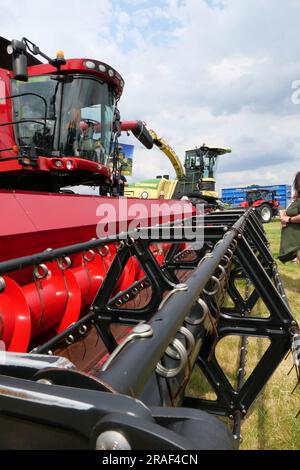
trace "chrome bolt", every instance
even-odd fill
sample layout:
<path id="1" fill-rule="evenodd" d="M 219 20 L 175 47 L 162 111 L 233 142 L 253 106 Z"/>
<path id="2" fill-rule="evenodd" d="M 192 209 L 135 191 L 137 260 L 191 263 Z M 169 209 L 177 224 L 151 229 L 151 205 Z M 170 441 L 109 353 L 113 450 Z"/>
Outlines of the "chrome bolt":
<path id="1" fill-rule="evenodd" d="M 6 284 L 4 279 L 2 278 L 4 277 L 0 277 L 0 293 L 1 293 L 5 290 Z"/>
<path id="2" fill-rule="evenodd" d="M 106 431 L 102 433 L 101 433 L 97 439 L 96 442 L 96 450 L 132 450 L 130 445 L 128 441 L 125 437 L 124 435 L 119 432 L 113 431 Z"/>
<path id="3" fill-rule="evenodd" d="M 66 343 L 67 345 L 71 345 L 74 341 L 74 336 L 71 335 L 70 334 L 66 340 Z"/>
<path id="4" fill-rule="evenodd" d="M 38 381 L 37 379 L 37 383 L 48 385 L 52 385 L 53 383 L 52 381 L 45 379 L 39 379 Z"/>
<path id="5" fill-rule="evenodd" d="M 82 325 L 79 329 L 79 331 L 80 335 L 84 335 L 87 331 L 87 329 L 88 329 L 86 325 Z"/>

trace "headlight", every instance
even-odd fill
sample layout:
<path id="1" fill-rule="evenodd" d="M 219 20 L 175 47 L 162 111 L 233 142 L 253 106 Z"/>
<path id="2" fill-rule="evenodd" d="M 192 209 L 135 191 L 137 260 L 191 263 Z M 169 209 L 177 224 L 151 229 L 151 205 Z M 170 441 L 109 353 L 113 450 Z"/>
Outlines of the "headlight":
<path id="1" fill-rule="evenodd" d="M 85 65 L 86 68 L 90 69 L 94 69 L 96 68 L 96 64 L 94 62 L 90 61 L 86 61 L 84 65 Z"/>
<path id="2" fill-rule="evenodd" d="M 10 55 L 12 55 L 14 51 L 14 49 L 12 45 L 11 44 L 7 46 L 7 53 Z"/>
<path id="3" fill-rule="evenodd" d="M 60 168 L 64 167 L 63 166 L 63 162 L 60 160 L 55 160 L 54 163 L 55 167 Z"/>
<path id="4" fill-rule="evenodd" d="M 142 199 L 148 199 L 149 196 L 148 191 L 147 193 L 146 191 L 142 193 L 141 196 Z"/>

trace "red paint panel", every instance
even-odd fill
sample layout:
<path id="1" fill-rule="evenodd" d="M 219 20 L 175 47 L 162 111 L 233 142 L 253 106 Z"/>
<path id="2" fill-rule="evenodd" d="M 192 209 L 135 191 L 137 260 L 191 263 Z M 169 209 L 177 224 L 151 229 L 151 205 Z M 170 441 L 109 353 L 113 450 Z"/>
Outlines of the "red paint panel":
<path id="1" fill-rule="evenodd" d="M 97 213 L 97 209 L 104 208 L 103 204 L 108 204 L 115 210 L 113 220 L 109 219 L 109 222 L 115 222 L 115 228 L 117 232 L 127 230 L 128 224 L 133 218 L 120 213 L 119 198 L 41 193 L 0 191 L 1 222 L 0 229 L 0 261 L 16 257 L 23 256 L 49 248 L 55 248 L 64 245 L 78 243 L 96 237 L 97 224 L 101 222 L 101 218 Z M 137 203 L 147 208 L 149 215 L 151 211 L 151 206 L 162 207 L 161 213 L 154 218 L 152 224 L 168 222 L 168 209 L 175 201 L 161 201 L 128 199 L 122 198 L 123 205 L 128 204 L 129 211 Z M 193 207 L 185 201 L 176 201 L 171 218 L 177 220 L 182 218 L 183 208 L 186 207 L 185 216 L 193 214 Z M 147 212 L 144 217 L 138 219 L 143 226 L 150 225 Z"/>

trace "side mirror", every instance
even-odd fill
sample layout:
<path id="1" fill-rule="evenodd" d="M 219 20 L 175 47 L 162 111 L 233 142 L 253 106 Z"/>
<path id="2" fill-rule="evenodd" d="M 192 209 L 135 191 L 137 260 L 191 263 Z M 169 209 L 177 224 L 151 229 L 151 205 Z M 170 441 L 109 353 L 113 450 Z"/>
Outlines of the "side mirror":
<path id="1" fill-rule="evenodd" d="M 12 55 L 12 61 L 14 77 L 16 80 L 28 82 L 28 63 L 26 51 L 26 46 L 24 42 L 16 40 L 12 40 L 11 44 L 7 48 L 8 54 Z"/>

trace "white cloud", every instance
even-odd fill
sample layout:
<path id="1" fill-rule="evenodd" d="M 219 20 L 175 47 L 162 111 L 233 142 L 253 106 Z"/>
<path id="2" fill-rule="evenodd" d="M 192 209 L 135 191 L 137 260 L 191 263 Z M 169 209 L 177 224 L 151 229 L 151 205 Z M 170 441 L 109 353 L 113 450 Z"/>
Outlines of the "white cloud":
<path id="1" fill-rule="evenodd" d="M 232 82 L 240 79 L 246 75 L 254 71 L 257 65 L 266 62 L 266 59 L 258 59 L 251 57 L 234 57 L 232 58 L 226 58 L 217 64 L 214 64 L 210 66 L 209 70 L 211 77 L 214 81 L 227 82 L 231 83 Z"/>

